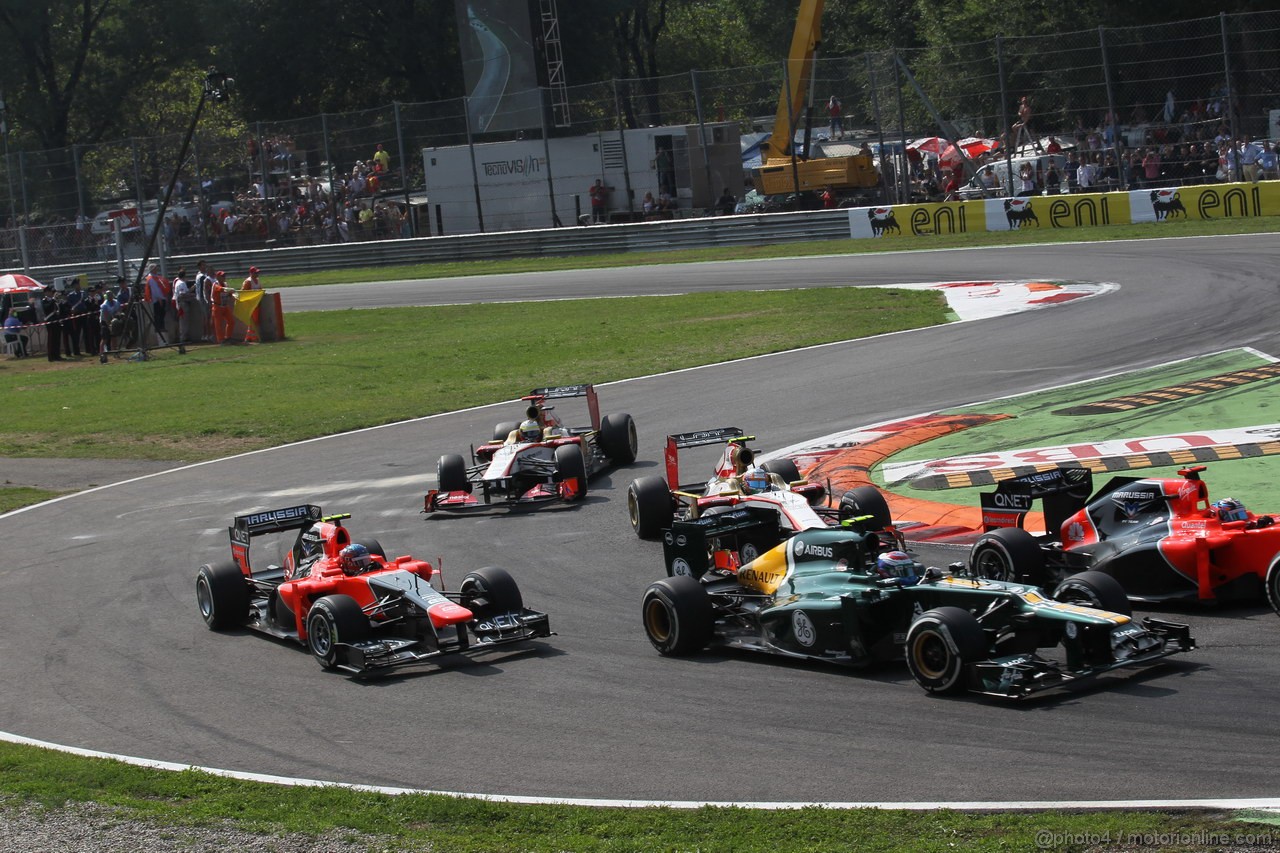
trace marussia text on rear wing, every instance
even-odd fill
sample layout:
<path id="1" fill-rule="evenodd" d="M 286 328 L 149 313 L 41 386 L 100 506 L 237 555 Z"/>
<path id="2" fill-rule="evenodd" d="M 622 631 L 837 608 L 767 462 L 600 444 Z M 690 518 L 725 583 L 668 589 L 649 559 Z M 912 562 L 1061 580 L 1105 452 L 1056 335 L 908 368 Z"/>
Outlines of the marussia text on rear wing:
<path id="1" fill-rule="evenodd" d="M 1031 473 L 998 482 L 995 491 L 981 493 L 980 500 L 984 532 L 1003 527 L 1023 527 L 1023 517 L 1031 511 L 1035 500 L 1043 500 L 1043 509 L 1047 530 L 1057 530 L 1064 521 L 1086 504 L 1092 492 L 1092 472 L 1086 468 L 1071 467 Z"/>

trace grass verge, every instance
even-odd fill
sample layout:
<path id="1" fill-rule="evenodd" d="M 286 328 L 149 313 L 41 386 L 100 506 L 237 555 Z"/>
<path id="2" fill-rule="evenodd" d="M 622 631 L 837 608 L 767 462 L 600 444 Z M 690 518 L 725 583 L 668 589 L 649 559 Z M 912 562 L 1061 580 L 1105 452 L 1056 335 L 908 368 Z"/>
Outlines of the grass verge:
<path id="1" fill-rule="evenodd" d="M 365 838 L 375 850 L 522 851 L 671 851 L 726 850 L 768 853 L 779 851 L 982 851 L 1139 849 L 1192 850 L 1220 848 L 1249 849 L 1247 841 L 1280 839 L 1275 827 L 1237 822 L 1229 814 L 1209 811 L 1157 812 L 1144 811 L 1007 813 L 915 812 L 898 810 L 805 808 L 778 812 L 728 807 L 628 809 L 494 803 L 435 795 L 384 795 L 330 787 L 292 788 L 228 779 L 193 770 L 175 773 L 141 768 L 114 761 L 87 759 L 37 748 L 0 744 L 0 788 L 15 795 L 5 803 L 39 803 L 54 810 L 70 802 L 94 802 L 113 809 L 118 818 L 177 828 L 221 828 L 230 820 L 237 829 L 267 834 L 294 833 Z"/>
<path id="2" fill-rule="evenodd" d="M 30 505 L 51 499 L 65 493 L 29 487 L 18 487 L 0 486 L 0 515 L 17 508 Z"/>

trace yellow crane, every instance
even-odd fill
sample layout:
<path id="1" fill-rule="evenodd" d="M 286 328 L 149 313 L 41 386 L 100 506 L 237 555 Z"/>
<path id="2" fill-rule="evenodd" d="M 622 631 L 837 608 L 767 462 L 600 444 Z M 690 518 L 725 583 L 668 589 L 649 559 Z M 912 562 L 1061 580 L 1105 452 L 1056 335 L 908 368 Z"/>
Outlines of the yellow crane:
<path id="1" fill-rule="evenodd" d="M 756 190 L 768 195 L 821 190 L 829 186 L 839 195 L 862 194 L 879 185 L 880 179 L 870 156 L 862 154 L 840 157 L 803 158 L 795 149 L 794 139 L 802 118 L 812 107 L 812 91 L 814 60 L 821 43 L 821 20 L 826 0 L 801 0 L 787 62 L 787 72 L 779 99 L 775 121 L 770 136 L 761 144 L 762 164 L 755 172 Z"/>

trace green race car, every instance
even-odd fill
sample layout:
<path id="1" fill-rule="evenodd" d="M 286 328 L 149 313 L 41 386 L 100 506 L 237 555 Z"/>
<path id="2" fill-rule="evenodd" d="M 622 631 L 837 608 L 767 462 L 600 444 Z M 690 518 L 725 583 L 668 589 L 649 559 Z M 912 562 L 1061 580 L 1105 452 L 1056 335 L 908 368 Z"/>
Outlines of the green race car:
<path id="1" fill-rule="evenodd" d="M 712 644 L 859 667 L 903 656 L 914 679 L 928 692 L 949 693 L 968 691 L 1016 699 L 1072 684 L 1116 669 L 1146 664 L 1196 647 L 1187 625 L 1151 618 L 1134 621 L 1123 589 L 1109 576 L 1087 571 L 1064 580 L 1051 595 L 1034 586 L 957 576 L 936 568 L 926 568 L 902 551 L 881 552 L 883 532 L 867 532 L 854 520 L 841 528 L 805 530 L 739 567 L 731 560 L 698 561 L 690 574 L 676 574 L 649 585 L 642 600 L 643 625 L 652 644 L 664 655 L 691 655 Z"/>

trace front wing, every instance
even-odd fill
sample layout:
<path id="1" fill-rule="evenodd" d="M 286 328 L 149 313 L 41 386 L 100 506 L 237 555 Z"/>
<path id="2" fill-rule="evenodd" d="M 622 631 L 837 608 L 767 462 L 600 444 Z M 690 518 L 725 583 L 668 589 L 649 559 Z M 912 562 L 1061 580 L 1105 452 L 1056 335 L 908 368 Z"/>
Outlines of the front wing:
<path id="1" fill-rule="evenodd" d="M 459 627 L 456 641 L 442 642 L 435 648 L 429 648 L 419 640 L 404 638 L 371 639 L 349 644 L 337 643 L 338 662 L 336 668 L 358 676 L 365 676 L 426 662 L 447 655 L 480 653 L 504 646 L 553 635 L 547 614 L 526 608 L 480 621 L 474 621 Z"/>

